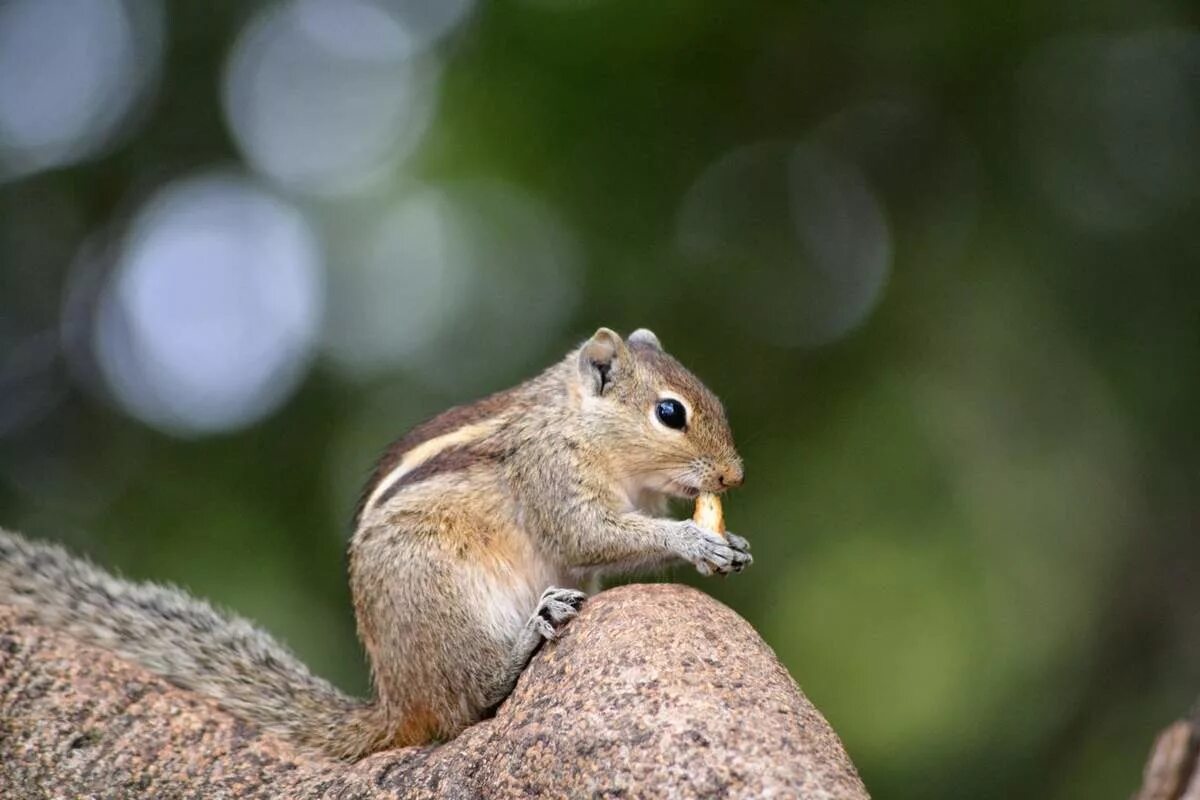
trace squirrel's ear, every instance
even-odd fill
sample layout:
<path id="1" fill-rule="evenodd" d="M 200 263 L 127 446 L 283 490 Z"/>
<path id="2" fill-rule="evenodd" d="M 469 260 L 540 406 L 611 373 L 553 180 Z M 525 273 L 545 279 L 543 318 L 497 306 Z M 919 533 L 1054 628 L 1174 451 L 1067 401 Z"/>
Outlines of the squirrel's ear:
<path id="1" fill-rule="evenodd" d="M 594 395 L 602 395 L 618 378 L 628 354 L 628 348 L 619 335 L 609 328 L 601 328 L 581 347 L 578 364 L 581 383 L 586 391 Z"/>
<path id="2" fill-rule="evenodd" d="M 657 350 L 662 350 L 662 346 L 657 336 L 650 330 L 646 328 L 639 328 L 632 333 L 627 340 L 629 344 L 640 344 L 645 345 Z"/>

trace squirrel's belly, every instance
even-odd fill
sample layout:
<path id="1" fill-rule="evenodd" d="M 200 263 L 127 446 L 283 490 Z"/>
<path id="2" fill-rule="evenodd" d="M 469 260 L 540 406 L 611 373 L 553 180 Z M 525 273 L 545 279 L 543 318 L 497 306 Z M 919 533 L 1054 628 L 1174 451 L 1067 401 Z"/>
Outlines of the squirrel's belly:
<path id="1" fill-rule="evenodd" d="M 531 548 L 520 561 L 504 564 L 480 565 L 472 569 L 473 587 L 484 630 L 496 641 L 507 643 L 514 642 L 536 608 L 542 594 L 547 587 L 569 585 L 570 581 L 556 568 L 533 553 Z"/>

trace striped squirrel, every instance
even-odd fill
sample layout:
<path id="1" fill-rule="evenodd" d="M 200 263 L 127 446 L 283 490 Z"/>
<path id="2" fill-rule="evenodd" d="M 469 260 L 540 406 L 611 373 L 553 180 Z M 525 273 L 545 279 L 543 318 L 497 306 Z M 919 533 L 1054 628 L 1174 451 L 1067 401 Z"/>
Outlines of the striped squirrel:
<path id="1" fill-rule="evenodd" d="M 720 400 L 663 349 L 654 333 L 641 328 L 626 340 L 604 327 L 565 358 L 522 385 L 449 410 L 417 426 L 387 449 L 361 496 L 349 551 L 349 576 L 359 634 L 371 665 L 374 699 L 354 700 L 312 674 L 288 650 L 245 620 L 222 613 L 174 588 L 121 580 L 62 550 L 0 531 L 0 604 L 15 607 L 22 618 L 117 652 L 185 688 L 211 696 L 230 712 L 306 748 L 351 760 L 378 750 L 451 738 L 502 702 L 540 644 L 557 636 L 602 576 L 647 570 L 683 559 L 705 574 L 740 571 L 751 562 L 746 540 L 665 517 L 667 499 L 720 491 L 742 483 L 743 471 Z"/>

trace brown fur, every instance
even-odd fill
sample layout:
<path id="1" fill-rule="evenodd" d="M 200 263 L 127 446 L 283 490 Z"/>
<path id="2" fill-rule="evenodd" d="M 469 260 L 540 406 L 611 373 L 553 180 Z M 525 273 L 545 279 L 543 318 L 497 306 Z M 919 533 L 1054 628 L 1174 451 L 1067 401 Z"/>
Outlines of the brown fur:
<path id="1" fill-rule="evenodd" d="M 472 466 L 492 459 L 494 455 L 466 446 L 458 446 L 439 452 L 404 475 L 379 496 L 378 503 L 384 504 L 405 486 L 423 482 L 436 475 L 449 472 L 461 472 Z M 395 458 L 394 464 L 399 464 L 399 458 Z"/>
<path id="2" fill-rule="evenodd" d="M 285 649 L 241 619 L 225 617 L 174 589 L 120 581 L 53 548 L 0 532 L 0 603 L 15 605 L 42 622 L 125 654 L 183 686 L 212 695 L 230 710 L 297 742 L 333 756 L 356 758 L 379 749 L 452 737 L 504 699 L 537 646 L 574 615 L 583 596 L 576 587 L 594 586 L 602 575 L 639 570 L 683 558 L 705 573 L 737 571 L 750 562 L 745 541 L 658 516 L 664 496 L 716 492 L 741 482 L 742 468 L 719 400 L 665 351 L 649 331 L 636 332 L 627 343 L 605 328 L 560 362 L 518 387 L 460 406 L 419 425 L 390 447 L 372 474 L 355 514 L 356 530 L 349 549 L 350 581 L 358 629 L 371 666 L 374 696 L 369 702 L 350 699 L 312 675 Z M 655 420 L 654 407 L 664 392 L 682 399 L 692 411 L 685 430 L 671 430 Z"/>
<path id="3" fill-rule="evenodd" d="M 421 444 L 467 425 L 489 418 L 511 405 L 520 387 L 496 392 L 473 403 L 453 407 L 419 424 L 390 444 L 376 464 L 363 488 L 353 518 L 356 525 L 360 520 L 364 505 L 382 478 L 398 465 L 406 453 Z"/>

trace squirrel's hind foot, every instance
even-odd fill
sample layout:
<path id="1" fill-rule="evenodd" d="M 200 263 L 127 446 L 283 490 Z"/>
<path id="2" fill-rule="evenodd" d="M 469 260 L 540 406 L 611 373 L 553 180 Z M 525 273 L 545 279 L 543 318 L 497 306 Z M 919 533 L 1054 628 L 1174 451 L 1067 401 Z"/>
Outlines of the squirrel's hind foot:
<path id="1" fill-rule="evenodd" d="M 541 638 L 551 641 L 558 637 L 562 628 L 577 615 L 587 597 L 584 592 L 551 586 L 544 591 L 529 624 L 536 629 Z"/>

